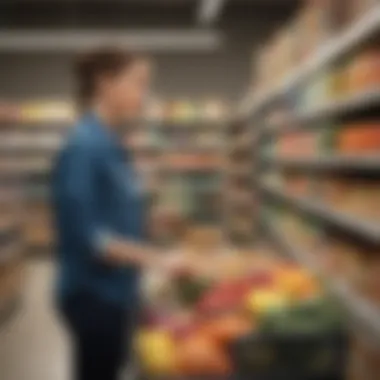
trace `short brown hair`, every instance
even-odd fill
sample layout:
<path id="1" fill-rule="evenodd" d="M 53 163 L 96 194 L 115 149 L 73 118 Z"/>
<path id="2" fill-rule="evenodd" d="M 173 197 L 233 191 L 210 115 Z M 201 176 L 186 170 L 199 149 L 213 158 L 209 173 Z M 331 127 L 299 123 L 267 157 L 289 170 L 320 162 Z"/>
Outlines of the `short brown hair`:
<path id="1" fill-rule="evenodd" d="M 139 59 L 140 57 L 134 53 L 128 52 L 118 48 L 112 47 L 104 47 L 86 53 L 78 58 L 75 64 L 74 72 L 77 85 L 77 95 L 78 101 L 81 107 L 86 107 L 95 94 L 96 92 L 99 79 L 103 77 L 116 75 Z"/>

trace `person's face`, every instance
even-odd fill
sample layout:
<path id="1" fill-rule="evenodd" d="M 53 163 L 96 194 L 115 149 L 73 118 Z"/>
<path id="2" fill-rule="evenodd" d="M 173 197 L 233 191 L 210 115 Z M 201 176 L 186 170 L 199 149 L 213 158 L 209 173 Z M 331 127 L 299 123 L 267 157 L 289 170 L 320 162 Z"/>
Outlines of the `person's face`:
<path id="1" fill-rule="evenodd" d="M 149 90 L 151 75 L 151 68 L 148 61 L 138 60 L 127 67 L 118 74 L 108 80 L 105 87 L 105 95 L 112 110 L 120 116 L 128 118 L 136 118 L 140 116 Z"/>

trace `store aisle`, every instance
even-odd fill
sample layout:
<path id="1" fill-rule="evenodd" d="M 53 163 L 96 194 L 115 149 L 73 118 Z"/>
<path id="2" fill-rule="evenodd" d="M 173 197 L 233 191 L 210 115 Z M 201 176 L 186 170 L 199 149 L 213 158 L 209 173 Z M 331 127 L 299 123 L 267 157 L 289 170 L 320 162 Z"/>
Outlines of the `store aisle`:
<path id="1" fill-rule="evenodd" d="M 25 292 L 22 310 L 18 311 L 15 317 L 0 329 L 0 380 L 66 380 L 68 376 L 68 343 L 65 335 L 54 313 L 51 294 L 54 269 L 53 264 L 49 261 L 33 260 L 28 263 L 26 273 Z"/>

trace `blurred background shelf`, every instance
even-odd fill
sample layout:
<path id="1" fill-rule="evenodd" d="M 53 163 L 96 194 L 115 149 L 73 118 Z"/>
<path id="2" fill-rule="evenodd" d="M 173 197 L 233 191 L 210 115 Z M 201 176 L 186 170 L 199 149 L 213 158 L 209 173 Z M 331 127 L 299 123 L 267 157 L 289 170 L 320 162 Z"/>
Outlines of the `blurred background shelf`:
<path id="1" fill-rule="evenodd" d="M 362 91 L 357 94 L 350 95 L 343 99 L 333 100 L 324 105 L 319 106 L 303 112 L 285 121 L 283 124 L 270 126 L 265 131 L 266 134 L 283 134 L 315 128 L 318 128 L 318 122 L 325 120 L 329 120 L 340 121 L 370 118 L 374 118 L 379 115 L 380 99 L 380 90 L 376 88 L 375 89 Z M 342 126 L 337 123 L 331 127 L 336 128 Z"/>
<path id="2" fill-rule="evenodd" d="M 339 155 L 332 156 L 326 155 L 322 157 L 311 158 L 307 157 L 303 158 L 280 158 L 266 159 L 264 164 L 268 166 L 280 169 L 311 173 L 320 172 L 328 173 L 329 172 L 337 175 L 352 174 L 356 174 L 357 176 L 364 175 L 380 176 L 380 155 L 374 154 L 368 155 L 347 156 Z"/>
<path id="3" fill-rule="evenodd" d="M 331 208 L 312 199 L 302 198 L 297 198 L 278 189 L 276 189 L 266 186 L 261 189 L 272 198 L 281 202 L 298 212 L 319 220 L 335 228 L 345 231 L 349 237 L 355 237 L 368 243 L 376 246 L 380 246 L 380 228 L 372 221 L 361 220 L 356 217 L 337 211 L 332 210 Z"/>
<path id="4" fill-rule="evenodd" d="M 380 349 L 380 308 L 376 307 L 359 295 L 344 281 L 338 278 L 334 278 L 331 274 L 326 273 L 318 261 L 317 256 L 299 249 L 286 238 L 286 236 L 269 220 L 264 221 L 264 228 L 269 238 L 278 250 L 284 254 L 289 256 L 297 262 L 317 275 L 323 282 L 328 290 L 345 310 L 345 317 L 349 323 L 349 326 L 357 332 L 369 343 Z"/>
<path id="5" fill-rule="evenodd" d="M 243 101 L 242 110 L 243 114 L 255 114 L 261 111 L 264 107 L 269 106 L 280 98 L 311 78 L 313 74 L 327 66 L 332 64 L 350 54 L 354 54 L 360 46 L 362 46 L 377 37 L 380 31 L 380 6 L 375 3 L 359 20 L 352 23 L 344 32 L 328 41 L 303 63 L 289 74 L 273 89 L 268 90 L 262 94 L 253 96 L 251 94 L 244 103 Z M 253 97 L 258 100 L 250 101 Z"/>

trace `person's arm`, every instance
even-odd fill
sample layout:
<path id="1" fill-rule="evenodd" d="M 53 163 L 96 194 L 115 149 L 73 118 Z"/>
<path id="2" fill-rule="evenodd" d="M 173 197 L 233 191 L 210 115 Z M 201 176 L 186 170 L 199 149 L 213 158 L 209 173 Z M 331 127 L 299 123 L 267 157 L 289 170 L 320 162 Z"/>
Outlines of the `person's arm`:
<path id="1" fill-rule="evenodd" d="M 73 226 L 70 227 L 75 229 L 75 236 L 94 253 L 97 259 L 102 260 L 106 263 L 121 265 L 152 266 L 162 266 L 167 267 L 167 261 L 154 249 L 132 241 L 128 241 L 120 238 L 103 223 L 102 216 L 99 211 L 99 201 L 102 195 L 100 184 L 102 171 L 105 163 L 101 156 L 101 150 L 90 145 L 78 146 L 71 147 L 67 153 L 65 166 L 60 183 L 65 197 L 65 205 L 72 218 Z"/>
<path id="2" fill-rule="evenodd" d="M 125 239 L 119 238 L 112 234 L 105 233 L 101 236 L 101 240 L 97 245 L 98 250 L 103 253 L 102 258 L 110 264 L 133 265 L 144 267 L 156 267 L 169 265 L 164 260 L 163 256 L 158 250 L 141 243 L 132 242 Z"/>

